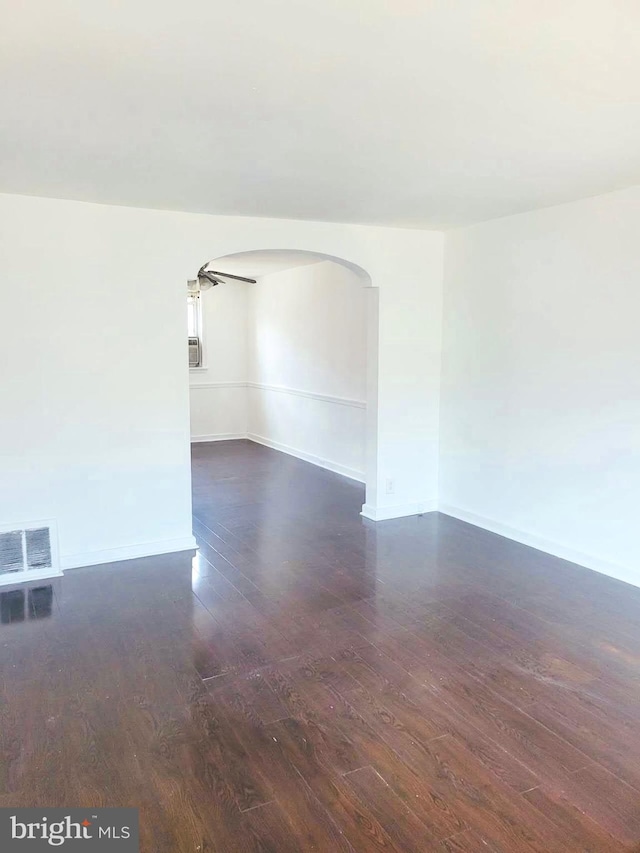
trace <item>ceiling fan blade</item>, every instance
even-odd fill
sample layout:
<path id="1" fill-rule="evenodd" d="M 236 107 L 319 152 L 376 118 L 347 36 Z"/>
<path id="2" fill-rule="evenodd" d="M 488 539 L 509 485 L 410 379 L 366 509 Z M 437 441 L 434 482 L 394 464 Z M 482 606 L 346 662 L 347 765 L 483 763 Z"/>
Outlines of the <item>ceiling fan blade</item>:
<path id="1" fill-rule="evenodd" d="M 209 274 L 208 272 L 201 269 L 198 274 L 198 280 L 203 279 L 207 281 L 214 286 L 221 284 L 222 282 L 218 279 Z"/>
<path id="2" fill-rule="evenodd" d="M 220 271 L 212 270 L 200 270 L 209 273 L 213 275 L 249 283 L 258 283 L 255 279 L 250 278 L 226 273 Z"/>

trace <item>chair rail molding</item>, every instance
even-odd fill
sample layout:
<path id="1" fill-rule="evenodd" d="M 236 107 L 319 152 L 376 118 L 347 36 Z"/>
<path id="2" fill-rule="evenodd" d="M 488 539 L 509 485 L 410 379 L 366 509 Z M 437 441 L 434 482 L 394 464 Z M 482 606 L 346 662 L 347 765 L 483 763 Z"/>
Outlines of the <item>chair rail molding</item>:
<path id="1" fill-rule="evenodd" d="M 212 382 L 194 383 L 190 385 L 190 390 L 241 388 L 248 388 L 271 392 L 281 393 L 338 405 L 362 409 L 366 409 L 366 401 L 352 399 L 318 393 L 310 391 L 250 381 L 244 382 L 235 382 Z"/>

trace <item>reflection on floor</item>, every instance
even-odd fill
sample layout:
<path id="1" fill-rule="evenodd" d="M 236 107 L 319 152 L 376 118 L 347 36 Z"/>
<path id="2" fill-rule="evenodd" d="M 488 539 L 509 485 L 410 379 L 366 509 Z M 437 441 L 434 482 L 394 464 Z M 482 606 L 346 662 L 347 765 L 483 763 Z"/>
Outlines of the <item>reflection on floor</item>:
<path id="1" fill-rule="evenodd" d="M 38 619 L 47 618 L 52 615 L 53 593 L 52 585 L 45 585 L 31 586 L 27 583 L 18 587 L 0 592 L 0 624 L 8 624 L 25 621 L 25 619 Z"/>
<path id="2" fill-rule="evenodd" d="M 341 477 L 246 441 L 194 446 L 194 525 L 201 549 L 195 559 L 183 554 L 68 572 L 53 588 L 49 619 L 4 619 L 0 629 L 0 806 L 139 806 L 144 853 L 288 851 L 464 851 L 490 853 L 628 851 L 640 838 L 640 591 L 437 514 L 374 525 L 359 518 L 363 488 Z"/>

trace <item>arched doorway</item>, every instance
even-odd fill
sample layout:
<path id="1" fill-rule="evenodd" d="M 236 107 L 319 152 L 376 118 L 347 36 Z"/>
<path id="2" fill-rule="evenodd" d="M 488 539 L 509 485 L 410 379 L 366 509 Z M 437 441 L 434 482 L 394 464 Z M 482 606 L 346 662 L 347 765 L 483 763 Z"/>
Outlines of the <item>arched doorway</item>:
<path id="1" fill-rule="evenodd" d="M 203 368 L 190 371 L 190 382 L 193 437 L 198 441 L 210 441 L 245 436 L 365 483 L 368 503 L 377 478 L 378 294 L 367 271 L 349 260 L 320 252 L 294 249 L 259 249 L 218 256 L 200 267 L 211 272 L 210 279 L 222 286 L 213 288 L 202 279 L 201 303 L 203 343 Z M 323 393 L 305 386 L 305 371 L 290 371 L 287 381 L 279 381 L 255 371 L 256 347 L 264 343 L 264 326 L 271 321 L 263 319 L 263 334 L 256 333 L 256 313 L 268 313 L 267 282 L 274 300 L 286 299 L 296 281 L 305 281 L 314 289 L 315 310 L 309 300 L 304 306 L 292 304 L 289 314 L 299 310 L 301 328 L 295 331 L 295 318 L 289 317 L 290 359 L 313 360 L 314 353 L 306 351 L 305 330 L 310 333 L 318 323 L 318 314 L 324 314 L 324 332 L 331 338 L 332 323 L 341 328 L 336 333 L 336 347 L 341 349 L 347 373 L 361 367 L 359 390 L 349 393 L 349 382 L 344 383 L 345 392 Z M 296 423 L 298 436 L 286 441 L 266 439 L 264 425 L 273 423 L 269 414 L 295 408 L 308 410 Z M 340 313 L 362 310 L 363 332 L 355 350 L 344 329 L 350 319 Z M 312 440 L 316 423 L 333 441 L 335 460 L 321 442 Z M 229 369 L 232 364 L 240 365 L 244 359 L 239 352 L 246 332 L 251 363 L 238 370 Z M 342 306 L 336 306 L 333 318 L 331 300 L 337 294 L 352 293 Z M 323 354 L 338 370 L 341 352 Z M 287 353 L 273 344 L 270 355 L 283 361 Z M 241 331 L 237 320 L 244 310 L 247 327 Z M 219 413 L 214 421 L 212 411 Z M 358 434 L 362 432 L 361 449 Z M 243 431 L 243 418 L 248 427 Z"/>

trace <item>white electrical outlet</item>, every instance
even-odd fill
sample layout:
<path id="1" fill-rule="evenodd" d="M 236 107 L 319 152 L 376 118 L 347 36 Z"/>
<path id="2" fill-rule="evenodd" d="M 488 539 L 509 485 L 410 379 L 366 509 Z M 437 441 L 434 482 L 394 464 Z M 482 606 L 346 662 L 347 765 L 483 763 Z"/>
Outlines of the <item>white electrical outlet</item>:
<path id="1" fill-rule="evenodd" d="M 393 479 L 391 478 L 387 478 L 386 481 L 386 494 L 391 495 L 395 493 L 395 484 Z"/>

